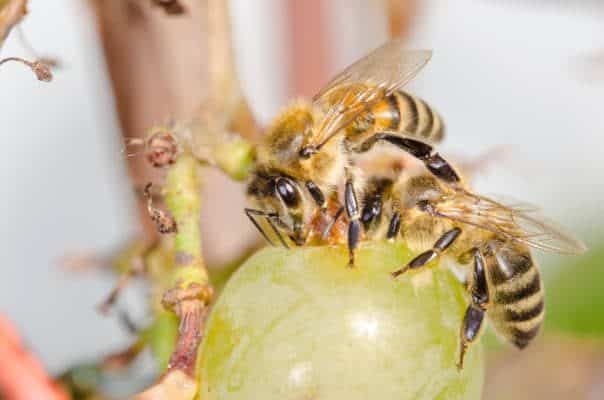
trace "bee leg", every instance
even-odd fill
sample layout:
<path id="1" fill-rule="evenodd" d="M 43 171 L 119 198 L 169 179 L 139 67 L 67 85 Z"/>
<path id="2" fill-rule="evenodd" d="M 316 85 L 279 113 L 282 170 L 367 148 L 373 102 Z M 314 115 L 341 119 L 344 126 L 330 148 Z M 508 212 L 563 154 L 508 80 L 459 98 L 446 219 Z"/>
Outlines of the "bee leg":
<path id="1" fill-rule="evenodd" d="M 390 221 L 387 233 L 387 239 L 389 240 L 393 240 L 398 234 L 400 230 L 400 213 L 396 212 L 392 215 L 392 217 Z"/>
<path id="2" fill-rule="evenodd" d="M 327 203 L 324 195 L 320 188 L 312 181 L 308 180 L 305 185 L 307 189 L 311 195 L 311 196 L 317 205 L 322 211 L 326 210 L 327 206 Z"/>
<path id="3" fill-rule="evenodd" d="M 457 366 L 459 370 L 463 369 L 464 360 L 470 344 L 477 338 L 482 326 L 489 300 L 489 294 L 488 285 L 485 272 L 485 263 L 481 253 L 478 249 L 474 249 L 474 267 L 472 277 L 470 281 L 469 289 L 471 296 L 471 304 L 467 307 L 460 331 L 460 351 Z"/>
<path id="4" fill-rule="evenodd" d="M 444 233 L 435 243 L 432 249 L 426 251 L 417 256 L 413 259 L 405 266 L 391 273 L 392 277 L 396 278 L 405 272 L 410 269 L 417 269 L 426 265 L 439 257 L 442 253 L 444 251 L 451 246 L 461 233 L 461 229 L 456 227 Z"/>
<path id="5" fill-rule="evenodd" d="M 360 231 L 361 227 L 360 222 L 360 212 L 359 212 L 357 199 L 352 180 L 352 178 L 348 178 L 345 187 L 345 207 L 349 218 L 348 235 L 349 263 L 349 267 L 354 267 L 354 263 L 355 249 L 357 248 L 360 236 Z"/>
<path id="6" fill-rule="evenodd" d="M 275 246 L 274 242 L 270 239 L 264 230 L 259 224 L 256 220 L 255 216 L 264 217 L 271 227 L 274 232 L 277 236 L 284 247 L 288 248 L 287 244 L 284 240 L 278 229 L 277 229 L 272 220 L 275 216 L 274 214 L 269 214 L 263 211 L 249 208 L 245 208 L 244 211 L 246 215 L 261 234 L 263 237 L 271 246 Z"/>
<path id="7" fill-rule="evenodd" d="M 460 178 L 451 165 L 437 153 L 433 153 L 433 147 L 419 140 L 407 138 L 398 134 L 381 132 L 375 134 L 354 150 L 360 152 L 365 152 L 371 149 L 376 142 L 381 141 L 385 141 L 394 145 L 422 161 L 428 169 L 438 178 L 450 184 L 459 182 Z"/>
<path id="8" fill-rule="evenodd" d="M 381 215 L 382 210 L 382 206 L 381 195 L 373 194 L 365 198 L 365 203 L 361 215 L 361 221 L 363 225 L 366 230 L 370 228 L 371 224 Z"/>

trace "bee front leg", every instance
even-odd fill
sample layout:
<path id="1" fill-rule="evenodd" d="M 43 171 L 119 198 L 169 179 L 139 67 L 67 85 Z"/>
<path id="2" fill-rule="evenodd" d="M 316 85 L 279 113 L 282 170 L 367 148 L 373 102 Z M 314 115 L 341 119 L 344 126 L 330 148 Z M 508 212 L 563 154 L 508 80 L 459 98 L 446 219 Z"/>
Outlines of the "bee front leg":
<path id="1" fill-rule="evenodd" d="M 389 225 L 387 233 L 387 239 L 389 240 L 393 240 L 398 234 L 400 230 L 400 213 L 398 212 L 394 212 L 389 223 Z"/>
<path id="2" fill-rule="evenodd" d="M 321 210 L 321 211 L 325 211 L 327 207 L 327 202 L 325 196 L 321 190 L 314 182 L 309 180 L 305 185 L 307 189 L 311 195 L 316 204 Z"/>
<path id="3" fill-rule="evenodd" d="M 474 248 L 474 267 L 472 277 L 470 281 L 469 290 L 471 297 L 471 304 L 467 307 L 460 330 L 460 346 L 459 359 L 457 365 L 459 370 L 463 369 L 464 359 L 470 344 L 475 341 L 479 334 L 483 323 L 489 300 L 489 292 L 485 269 L 485 263 L 480 250 Z"/>
<path id="4" fill-rule="evenodd" d="M 413 259 L 405 266 L 391 273 L 392 277 L 396 278 L 405 272 L 410 269 L 417 269 L 424 266 L 438 258 L 444 251 L 452 245 L 462 232 L 461 229 L 456 227 L 444 233 L 435 243 L 432 249 L 426 251 L 417 256 Z"/>
<path id="5" fill-rule="evenodd" d="M 349 219 L 348 232 L 349 267 L 354 267 L 355 257 L 355 251 L 358 245 L 361 231 L 359 207 L 352 179 L 350 176 L 347 180 L 345 187 L 345 207 Z"/>

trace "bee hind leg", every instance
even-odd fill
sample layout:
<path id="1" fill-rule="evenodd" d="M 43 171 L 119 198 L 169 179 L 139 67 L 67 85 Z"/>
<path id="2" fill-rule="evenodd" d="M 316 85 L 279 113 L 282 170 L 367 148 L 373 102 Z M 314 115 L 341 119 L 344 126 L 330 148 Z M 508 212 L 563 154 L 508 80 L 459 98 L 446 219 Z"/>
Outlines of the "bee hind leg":
<path id="1" fill-rule="evenodd" d="M 379 141 L 384 141 L 392 144 L 423 162 L 426 167 L 433 175 L 449 184 L 454 184 L 460 181 L 459 176 L 449 162 L 444 159 L 440 154 L 433 152 L 433 146 L 416 139 L 411 139 L 399 134 L 385 132 L 381 132 L 375 134 L 354 149 L 357 152 L 365 152 L 369 150 Z"/>
<path id="2" fill-rule="evenodd" d="M 462 232 L 462 229 L 456 227 L 444 233 L 435 243 L 432 249 L 426 251 L 420 254 L 413 259 L 405 266 L 391 273 L 392 277 L 396 278 L 410 269 L 418 269 L 439 258 L 441 254 L 455 242 Z"/>
<path id="3" fill-rule="evenodd" d="M 471 304 L 467 307 L 460 330 L 460 345 L 459 358 L 457 364 L 457 369 L 462 371 L 465 357 L 471 343 L 478 337 L 482 327 L 489 300 L 489 293 L 485 270 L 485 262 L 479 249 L 474 249 L 474 264 L 473 273 L 470 281 L 469 290 L 471 297 Z"/>

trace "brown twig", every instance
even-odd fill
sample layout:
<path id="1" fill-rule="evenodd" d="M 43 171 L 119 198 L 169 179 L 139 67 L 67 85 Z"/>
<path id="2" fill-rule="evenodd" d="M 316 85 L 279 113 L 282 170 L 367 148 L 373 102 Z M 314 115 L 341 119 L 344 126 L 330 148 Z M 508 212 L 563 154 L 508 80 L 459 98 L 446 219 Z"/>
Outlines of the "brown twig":
<path id="1" fill-rule="evenodd" d="M 192 139 L 192 146 L 194 154 L 207 145 L 208 137 L 222 139 L 227 132 L 233 132 L 250 141 L 255 141 L 259 135 L 259 128 L 247 101 L 242 93 L 233 56 L 230 22 L 228 8 L 228 3 L 222 0 L 207 0 L 207 4 L 205 25 L 207 30 L 208 70 L 208 93 L 206 99 L 201 104 Z"/>
<path id="2" fill-rule="evenodd" d="M 188 118 L 196 111 L 200 100 L 205 94 L 205 85 L 203 78 L 206 74 L 204 45 L 198 41 L 181 39 L 200 37 L 202 32 L 198 22 L 204 12 L 201 1 L 190 2 L 186 18 L 167 18 L 165 14 L 154 8 L 150 0 L 128 0 L 114 1 L 90 0 L 95 12 L 113 89 L 121 130 L 125 141 L 132 142 L 138 138 L 146 147 L 147 131 L 159 121 L 164 121 L 167 117 Z M 128 157 L 129 172 L 133 187 L 142 187 L 148 182 L 160 182 L 166 172 L 149 164 L 145 153 L 141 152 L 141 156 Z M 156 242 L 159 236 L 152 221 L 148 217 L 146 199 L 137 197 L 139 218 L 144 238 L 150 243 Z"/>
<path id="3" fill-rule="evenodd" d="M 16 62 L 21 63 L 29 67 L 33 71 L 36 76 L 38 80 L 46 82 L 52 81 L 53 76 L 49 66 L 44 63 L 40 61 L 29 61 L 19 57 L 8 57 L 0 60 L 0 66 L 8 62 Z"/>
<path id="4" fill-rule="evenodd" d="M 199 158 L 193 158 L 210 138 L 223 138 L 233 131 L 246 139 L 253 140 L 257 137 L 258 129 L 250 109 L 242 94 L 236 72 L 231 46 L 231 37 L 227 3 L 223 0 L 211 0 L 187 3 L 187 18 L 174 19 L 153 11 L 148 0 L 130 0 L 115 2 L 94 0 L 125 134 L 130 137 L 138 137 L 157 121 L 169 116 L 179 121 L 190 121 L 186 134 L 176 133 L 177 151 L 173 152 L 174 146 L 162 139 L 157 153 L 166 174 L 163 192 L 167 208 L 179 229 L 174 234 L 174 266 L 169 279 L 171 289 L 163 297 L 163 304 L 180 318 L 178 341 L 167 371 L 153 387 L 139 395 L 140 399 L 166 398 L 185 399 L 195 393 L 196 378 L 195 369 L 198 347 L 202 337 L 204 321 L 212 295 L 204 260 L 201 254 L 200 211 L 201 198 L 198 172 Z M 137 170 L 135 184 L 158 180 L 159 175 L 149 169 L 148 157 L 130 158 Z M 243 178 L 246 170 L 233 168 L 216 160 L 215 164 L 233 176 Z M 194 47 L 186 47 L 182 37 L 205 37 L 207 41 L 205 53 L 203 41 L 194 41 Z M 228 150 L 243 150 L 241 160 L 249 160 L 249 147 L 236 143 Z M 156 227 L 147 224 L 149 238 L 156 236 Z M 183 99 L 195 99 L 196 105 L 192 107 L 192 102 L 183 103 Z M 144 148 L 149 149 L 147 140 L 143 138 Z M 148 204 L 140 205 L 146 214 Z M 176 382 L 180 389 L 170 386 Z M 182 57 L 187 57 L 187 63 L 182 62 Z M 150 220 L 146 215 L 144 221 Z"/>
<path id="5" fill-rule="evenodd" d="M 186 13 L 186 7 L 178 0 L 151 0 L 151 3 L 157 6 L 162 8 L 164 12 L 168 15 L 181 15 Z"/>

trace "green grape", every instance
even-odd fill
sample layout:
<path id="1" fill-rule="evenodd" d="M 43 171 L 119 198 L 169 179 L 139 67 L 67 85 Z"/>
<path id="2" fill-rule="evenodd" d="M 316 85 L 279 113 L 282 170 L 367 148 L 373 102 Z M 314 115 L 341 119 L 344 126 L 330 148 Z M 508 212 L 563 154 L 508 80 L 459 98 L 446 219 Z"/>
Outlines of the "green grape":
<path id="1" fill-rule="evenodd" d="M 355 269 L 347 268 L 347 250 L 342 247 L 313 247 L 293 249 L 267 248 L 254 255 L 235 273 L 220 296 L 209 318 L 199 361 L 200 398 L 204 400 L 243 399 L 281 400 L 340 399 L 398 399 L 480 399 L 483 380 L 483 364 L 481 347 L 477 343 L 470 349 L 463 371 L 457 371 L 459 325 L 467 305 L 462 284 L 443 266 L 426 267 L 424 271 L 409 273 L 395 281 L 388 274 L 410 259 L 411 254 L 399 244 L 373 243 L 360 247 Z"/>

